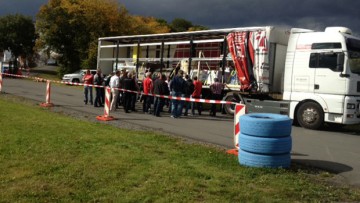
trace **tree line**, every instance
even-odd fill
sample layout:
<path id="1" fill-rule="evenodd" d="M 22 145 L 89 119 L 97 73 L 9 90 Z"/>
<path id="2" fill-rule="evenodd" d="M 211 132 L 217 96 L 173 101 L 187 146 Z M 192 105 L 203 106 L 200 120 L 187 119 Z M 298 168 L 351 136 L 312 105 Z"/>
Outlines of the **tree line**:
<path id="1" fill-rule="evenodd" d="M 202 30 L 207 29 L 206 27 L 198 25 L 193 25 L 191 22 L 181 18 L 177 18 L 169 23 L 165 20 L 152 17 L 148 17 L 131 15 L 126 8 L 115 0 L 49 0 L 48 3 L 42 6 L 36 16 L 35 23 L 32 17 L 19 14 L 0 17 L 0 50 L 10 50 L 15 58 L 24 57 L 31 61 L 36 57 L 40 50 L 49 55 L 51 50 L 59 55 L 58 60 L 60 67 L 60 74 L 72 72 L 82 68 L 96 68 L 98 37 L 144 34 L 150 34 Z"/>

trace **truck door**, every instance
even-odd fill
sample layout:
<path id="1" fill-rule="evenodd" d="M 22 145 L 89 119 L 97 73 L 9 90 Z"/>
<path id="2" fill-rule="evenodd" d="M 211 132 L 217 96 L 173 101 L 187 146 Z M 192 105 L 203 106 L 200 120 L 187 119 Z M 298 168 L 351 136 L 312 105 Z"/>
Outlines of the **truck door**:
<path id="1" fill-rule="evenodd" d="M 292 88 L 293 92 L 309 93 L 313 93 L 314 91 L 314 86 L 315 78 L 314 80 L 315 74 L 315 69 L 313 68 L 309 68 L 309 52 L 305 51 L 297 51 L 294 56 L 293 70 L 292 79 Z"/>
<path id="2" fill-rule="evenodd" d="M 343 61 L 339 61 L 339 54 L 344 54 L 340 52 L 330 52 L 316 53 L 311 53 L 310 58 L 310 62 L 309 66 L 315 70 L 315 74 L 314 93 L 325 94 L 337 95 L 342 94 L 346 91 L 346 81 L 345 77 L 340 77 L 343 70 Z"/>

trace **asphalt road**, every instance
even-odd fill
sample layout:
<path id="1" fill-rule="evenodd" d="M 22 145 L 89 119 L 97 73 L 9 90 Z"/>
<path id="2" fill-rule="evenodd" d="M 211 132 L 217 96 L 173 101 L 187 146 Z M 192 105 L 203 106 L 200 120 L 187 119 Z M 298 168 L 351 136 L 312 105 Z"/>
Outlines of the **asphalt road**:
<path id="1" fill-rule="evenodd" d="M 293 142 L 292 161 L 306 164 L 328 170 L 337 174 L 336 177 L 341 179 L 354 186 L 360 186 L 360 146 L 360 130 L 345 130 L 347 129 L 317 131 L 309 130 L 293 126 L 292 133 Z M 111 115 L 119 119 L 111 122 L 119 122 L 120 126 L 126 123 L 132 123 L 146 128 L 159 130 L 167 133 L 184 137 L 194 140 L 213 144 L 231 149 L 234 146 L 233 141 L 233 128 L 234 122 L 232 118 L 228 116 L 219 114 L 219 117 L 210 117 L 206 111 L 203 116 L 190 116 L 179 119 L 173 119 L 165 112 L 162 117 L 155 117 L 151 115 L 141 113 L 140 105 L 137 112 L 126 114 L 120 109 Z M 58 106 L 66 108 L 76 112 L 85 112 L 95 117 L 99 115 L 103 115 L 104 108 L 95 108 L 89 105 L 84 105 L 82 88 L 78 87 L 59 85 L 52 85 L 51 92 L 51 102 Z M 3 82 L 2 92 L 27 98 L 39 102 L 45 102 L 45 97 L 46 83 L 40 83 L 28 80 L 20 79 L 13 79 L 5 78 Z"/>

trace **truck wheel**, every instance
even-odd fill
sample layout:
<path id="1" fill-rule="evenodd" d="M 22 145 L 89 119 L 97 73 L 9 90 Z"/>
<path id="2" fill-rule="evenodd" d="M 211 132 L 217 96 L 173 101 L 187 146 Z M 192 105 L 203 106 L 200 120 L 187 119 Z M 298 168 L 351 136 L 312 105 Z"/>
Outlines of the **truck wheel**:
<path id="1" fill-rule="evenodd" d="M 314 102 L 306 102 L 300 106 L 297 112 L 297 120 L 300 125 L 301 126 L 305 128 L 310 129 L 316 130 L 321 128 L 323 126 L 324 122 L 324 113 L 320 105 Z"/>
<path id="2" fill-rule="evenodd" d="M 224 109 L 226 113 L 226 114 L 233 115 L 234 115 L 235 109 L 235 104 L 226 104 L 224 105 Z M 227 95 L 224 100 L 227 101 L 231 101 L 231 103 L 234 99 L 234 96 L 232 95 Z"/>
<path id="3" fill-rule="evenodd" d="M 80 79 L 73 79 L 72 82 L 77 83 L 81 82 L 78 80 Z"/>
<path id="4" fill-rule="evenodd" d="M 243 98 L 240 98 L 240 100 L 234 97 L 233 92 L 232 94 L 231 92 L 227 94 L 223 100 L 233 102 L 237 102 L 241 104 L 245 104 L 244 103 L 241 99 Z M 225 104 L 224 107 L 223 107 L 226 113 L 226 114 L 233 115 L 234 115 L 235 111 L 235 104 Z"/>

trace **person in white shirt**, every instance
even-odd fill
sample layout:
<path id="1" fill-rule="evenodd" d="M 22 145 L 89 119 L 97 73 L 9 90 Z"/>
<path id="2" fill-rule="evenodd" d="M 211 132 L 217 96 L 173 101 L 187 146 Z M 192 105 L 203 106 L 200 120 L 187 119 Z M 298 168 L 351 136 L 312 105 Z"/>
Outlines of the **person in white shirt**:
<path id="1" fill-rule="evenodd" d="M 118 89 L 120 84 L 119 79 L 120 73 L 121 72 L 117 70 L 114 75 L 110 78 L 109 87 L 110 85 L 112 95 L 112 99 L 110 109 L 110 111 L 115 111 L 116 109 L 116 104 L 118 99 L 119 91 Z"/>

